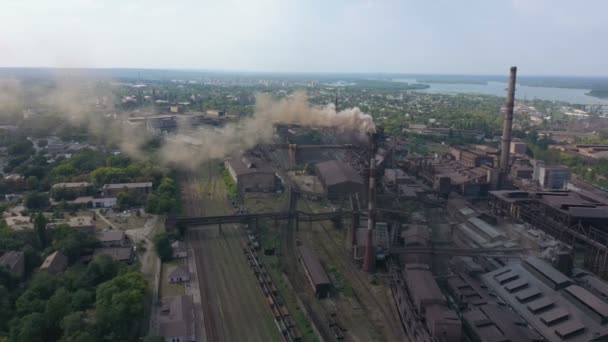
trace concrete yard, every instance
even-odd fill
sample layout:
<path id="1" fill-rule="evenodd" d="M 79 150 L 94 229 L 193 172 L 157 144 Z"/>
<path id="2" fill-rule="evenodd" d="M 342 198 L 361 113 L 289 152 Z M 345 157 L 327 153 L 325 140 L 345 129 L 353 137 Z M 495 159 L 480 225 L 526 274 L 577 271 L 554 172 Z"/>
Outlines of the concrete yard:
<path id="1" fill-rule="evenodd" d="M 188 245 L 192 249 L 195 260 L 200 296 L 199 310 L 203 312 L 201 325 L 204 329 L 204 335 L 207 341 L 281 341 L 281 336 L 275 324 L 270 308 L 242 250 L 240 228 L 235 226 L 222 226 L 221 236 L 217 226 L 209 226 L 198 230 L 193 226 L 187 236 Z M 230 214 L 232 210 L 220 172 L 216 164 L 207 164 L 198 175 L 184 174 L 181 179 L 183 202 L 186 215 L 203 216 Z"/>

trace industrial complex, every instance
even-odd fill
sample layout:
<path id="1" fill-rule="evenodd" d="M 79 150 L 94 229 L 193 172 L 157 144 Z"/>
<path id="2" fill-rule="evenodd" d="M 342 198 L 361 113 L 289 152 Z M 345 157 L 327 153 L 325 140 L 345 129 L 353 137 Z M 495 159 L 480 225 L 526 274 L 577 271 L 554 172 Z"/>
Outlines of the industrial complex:
<path id="1" fill-rule="evenodd" d="M 384 336 L 412 341 L 596 341 L 608 339 L 608 284 L 602 280 L 608 276 L 608 195 L 572 187 L 570 169 L 559 165 L 549 165 L 526 156 L 526 144 L 511 137 L 516 69 L 512 67 L 504 118 L 503 136 L 500 145 L 454 145 L 444 154 L 427 157 L 412 155 L 395 159 L 396 144 L 378 127 L 367 135 L 367 141 L 341 145 L 328 138 L 322 144 L 305 142 L 310 128 L 294 125 L 276 126 L 274 145 L 261 145 L 225 160 L 224 166 L 244 202 L 233 215 L 172 217 L 167 220 L 168 230 L 183 224 L 194 230 L 219 228 L 219 233 L 231 226 L 241 226 L 244 251 L 266 297 L 283 338 L 288 341 L 304 339 L 285 298 L 292 295 L 278 292 L 264 269 L 264 256 L 258 256 L 256 250 L 263 250 L 265 255 L 276 255 L 287 278 L 317 335 L 325 340 L 357 340 L 357 320 L 342 309 L 345 283 L 358 298 L 369 314 L 379 315 Z M 273 211 L 255 211 L 248 207 L 246 198 L 256 193 L 285 194 L 286 204 Z M 369 280 L 388 290 L 390 295 L 383 298 L 370 288 Z M 281 244 L 269 242 L 273 235 Z"/>

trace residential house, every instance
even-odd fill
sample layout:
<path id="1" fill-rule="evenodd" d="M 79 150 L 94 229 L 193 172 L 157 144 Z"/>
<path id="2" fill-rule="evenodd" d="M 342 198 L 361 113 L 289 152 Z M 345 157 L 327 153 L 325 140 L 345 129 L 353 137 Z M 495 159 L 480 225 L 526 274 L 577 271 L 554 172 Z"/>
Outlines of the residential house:
<path id="1" fill-rule="evenodd" d="M 40 267 L 40 271 L 46 271 L 52 274 L 63 272 L 67 268 L 68 264 L 68 258 L 59 251 L 55 251 L 55 252 L 51 254 L 45 259 Z"/>
<path id="2" fill-rule="evenodd" d="M 0 258 L 0 267 L 3 267 L 13 274 L 20 278 L 24 275 L 25 269 L 25 257 L 23 252 L 17 251 L 6 251 Z"/>
<path id="3" fill-rule="evenodd" d="M 124 231 L 118 230 L 106 230 L 97 233 L 97 238 L 100 242 L 103 247 L 125 247 L 130 245 L 129 241 L 125 235 Z"/>
<path id="4" fill-rule="evenodd" d="M 186 266 L 181 265 L 179 266 L 178 266 L 169 273 L 168 277 L 169 283 L 178 283 L 189 282 L 190 280 L 190 275 L 189 271 Z"/>

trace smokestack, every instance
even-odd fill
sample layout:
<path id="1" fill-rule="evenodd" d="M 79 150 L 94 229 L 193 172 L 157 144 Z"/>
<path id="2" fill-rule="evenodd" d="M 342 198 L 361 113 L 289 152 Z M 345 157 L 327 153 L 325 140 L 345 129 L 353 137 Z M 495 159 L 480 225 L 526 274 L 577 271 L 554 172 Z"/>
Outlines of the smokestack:
<path id="1" fill-rule="evenodd" d="M 376 199 L 376 176 L 375 161 L 376 141 L 375 143 L 376 135 L 374 134 L 370 134 L 370 157 L 369 180 L 368 207 L 368 222 L 365 254 L 363 264 L 363 270 L 366 272 L 373 272 L 375 267 L 375 251 L 373 245 L 373 231 L 375 227 Z"/>
<path id="2" fill-rule="evenodd" d="M 509 160 L 512 126 L 513 119 L 515 90 L 517 67 L 514 66 L 510 68 L 510 76 L 509 81 L 505 117 L 504 115 L 503 132 L 501 142 L 500 173 L 500 187 L 502 187 L 509 172 Z"/>

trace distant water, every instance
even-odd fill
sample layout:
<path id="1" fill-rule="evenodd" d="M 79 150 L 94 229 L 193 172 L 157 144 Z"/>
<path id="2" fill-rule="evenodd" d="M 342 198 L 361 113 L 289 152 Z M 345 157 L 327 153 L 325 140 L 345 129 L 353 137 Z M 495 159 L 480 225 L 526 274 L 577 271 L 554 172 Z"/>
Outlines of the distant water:
<path id="1" fill-rule="evenodd" d="M 601 104 L 608 105 L 608 99 L 601 99 L 585 95 L 590 90 L 580 89 L 541 87 L 534 87 L 517 84 L 516 91 L 516 99 L 525 99 L 529 100 L 536 99 L 567 102 L 575 104 Z M 419 92 L 447 94 L 460 94 L 465 93 L 491 95 L 505 97 L 507 85 L 506 83 L 491 81 L 486 84 L 443 83 L 427 83 L 431 88 L 414 91 Z M 410 83 L 420 83 L 415 79 L 394 79 L 392 81 Z"/>

